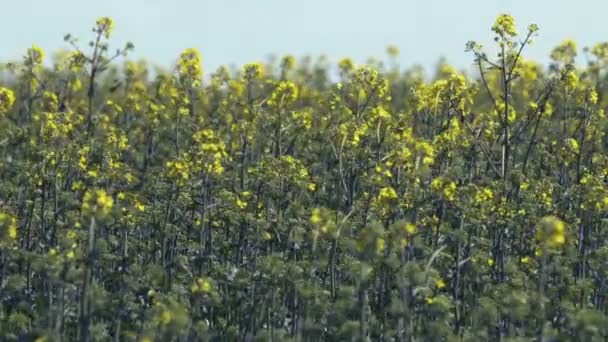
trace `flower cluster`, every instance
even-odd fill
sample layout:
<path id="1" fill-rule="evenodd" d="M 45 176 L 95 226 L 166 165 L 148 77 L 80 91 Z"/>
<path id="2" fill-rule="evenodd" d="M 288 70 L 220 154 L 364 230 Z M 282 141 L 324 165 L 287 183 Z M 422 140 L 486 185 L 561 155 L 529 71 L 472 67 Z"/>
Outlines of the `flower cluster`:
<path id="1" fill-rule="evenodd" d="M 7 88 L 0 87 L 0 115 L 4 114 L 9 111 L 12 107 L 15 101 L 15 96 L 12 90 Z"/>
<path id="2" fill-rule="evenodd" d="M 84 195 L 82 205 L 82 210 L 85 214 L 90 215 L 97 217 L 104 217 L 110 214 L 113 206 L 113 200 L 105 191 L 100 189 L 86 191 Z"/>

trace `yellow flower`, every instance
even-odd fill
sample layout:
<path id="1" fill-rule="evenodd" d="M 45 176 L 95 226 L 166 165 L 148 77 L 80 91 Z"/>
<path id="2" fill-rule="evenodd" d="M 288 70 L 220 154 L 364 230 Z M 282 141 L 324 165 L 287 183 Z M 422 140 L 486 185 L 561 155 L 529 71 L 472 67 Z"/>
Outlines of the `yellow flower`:
<path id="1" fill-rule="evenodd" d="M 188 180 L 190 175 L 189 173 L 188 166 L 185 162 L 177 160 L 178 161 L 169 161 L 165 164 L 168 170 L 168 176 L 174 178 L 180 178 L 183 180 Z"/>
<path id="2" fill-rule="evenodd" d="M 246 64 L 243 68 L 244 74 L 245 79 L 251 80 L 254 79 L 258 79 L 264 76 L 264 71 L 263 66 L 259 63 L 248 63 L 250 64 Z"/>
<path id="3" fill-rule="evenodd" d="M 27 50 L 26 60 L 25 63 L 30 66 L 34 66 L 41 65 L 43 62 L 45 54 L 44 50 L 41 47 L 34 45 Z"/>
<path id="4" fill-rule="evenodd" d="M 311 223 L 316 224 L 320 223 L 322 221 L 321 214 L 321 210 L 317 208 L 316 208 L 312 210 L 312 214 L 310 220 Z"/>
<path id="5" fill-rule="evenodd" d="M 160 319 L 161 324 L 165 325 L 169 324 L 172 320 L 173 319 L 173 315 L 171 311 L 165 309 L 161 314 Z"/>
<path id="6" fill-rule="evenodd" d="M 394 188 L 390 187 L 385 187 L 380 190 L 378 197 L 378 200 L 383 201 L 390 201 L 398 198 L 397 194 Z"/>
<path id="7" fill-rule="evenodd" d="M 263 234 L 264 240 L 268 241 L 271 240 L 272 240 L 272 235 L 267 231 L 266 230 Z"/>
<path id="8" fill-rule="evenodd" d="M 579 151 L 580 147 L 577 140 L 573 138 L 570 138 L 566 140 L 567 145 L 574 151 L 577 152 Z"/>
<path id="9" fill-rule="evenodd" d="M 479 190 L 478 190 L 475 195 L 475 202 L 479 204 L 479 203 L 483 203 L 491 200 L 494 196 L 493 191 L 489 188 L 484 188 Z"/>
<path id="10" fill-rule="evenodd" d="M 378 254 L 382 254 L 384 251 L 386 246 L 385 241 L 383 238 L 377 238 L 376 241 L 376 250 Z"/>
<path id="11" fill-rule="evenodd" d="M 391 45 L 387 47 L 387 54 L 392 57 L 397 57 L 399 54 L 399 49 L 398 47 L 394 45 Z"/>
<path id="12" fill-rule="evenodd" d="M 404 229 L 407 234 L 415 234 L 417 231 L 417 226 L 415 224 L 411 223 L 406 223 Z"/>
<path id="13" fill-rule="evenodd" d="M 492 27 L 492 29 L 497 35 L 502 36 L 509 36 L 513 37 L 517 35 L 517 32 L 515 26 L 515 20 L 511 15 L 507 14 L 500 14 L 497 18 Z"/>
<path id="14" fill-rule="evenodd" d="M 520 260 L 522 264 L 526 264 L 529 263 L 529 257 L 527 256 L 523 257 Z"/>
<path id="15" fill-rule="evenodd" d="M 441 289 L 446 287 L 446 284 L 443 279 L 440 279 L 436 280 L 435 284 L 438 289 Z"/>
<path id="16" fill-rule="evenodd" d="M 589 102 L 592 104 L 597 104 L 599 98 L 598 97 L 598 93 L 593 89 L 591 89 L 588 96 Z"/>
<path id="17" fill-rule="evenodd" d="M 292 103 L 297 99 L 298 95 L 298 89 L 296 85 L 292 82 L 288 81 L 281 81 L 274 91 L 273 91 L 269 100 L 268 101 L 268 105 L 275 105 L 288 104 Z"/>
<path id="18" fill-rule="evenodd" d="M 571 91 L 577 87 L 579 83 L 579 77 L 577 73 L 573 70 L 569 70 L 565 75 L 564 77 L 564 81 L 566 88 L 570 91 Z"/>
<path id="19" fill-rule="evenodd" d="M 197 49 L 193 48 L 189 48 L 181 52 L 178 64 L 178 70 L 181 76 L 189 80 L 194 87 L 199 86 L 202 79 L 202 75 L 201 58 L 200 53 Z"/>
<path id="20" fill-rule="evenodd" d="M 553 216 L 544 216 L 539 222 L 536 228 L 536 239 L 540 242 L 544 244 L 549 247 L 558 247 L 566 243 L 565 228 L 565 223 L 557 217 Z"/>
<path id="21" fill-rule="evenodd" d="M 197 278 L 195 282 L 191 287 L 191 291 L 194 293 L 202 292 L 206 293 L 210 293 L 212 289 L 212 285 L 210 280 L 207 278 Z"/>
<path id="22" fill-rule="evenodd" d="M 145 205 L 142 203 L 138 201 L 135 201 L 135 207 L 138 211 L 143 212 L 145 211 Z"/>
<path id="23" fill-rule="evenodd" d="M 237 207 L 241 208 L 239 209 L 243 209 L 247 206 L 247 202 L 240 200 L 242 199 L 237 198 L 235 202 Z"/>
<path id="24" fill-rule="evenodd" d="M 203 282 L 201 284 L 201 289 L 202 291 L 207 293 L 211 291 L 211 283 L 207 280 L 203 280 Z"/>
<path id="25" fill-rule="evenodd" d="M 10 89 L 2 87 L 0 87 L 0 115 L 1 115 L 9 111 L 12 107 L 15 101 L 15 97 L 13 91 Z"/>
<path id="26" fill-rule="evenodd" d="M 455 198 L 456 191 L 457 187 L 455 182 L 450 182 L 444 189 L 443 193 L 446 199 L 450 201 L 453 201 Z"/>
<path id="27" fill-rule="evenodd" d="M 85 193 L 83 200 L 82 208 L 85 213 L 100 217 L 107 216 L 110 212 L 113 206 L 113 200 L 104 190 L 98 189 L 96 190 L 90 190 Z"/>
<path id="28" fill-rule="evenodd" d="M 97 19 L 95 29 L 98 34 L 102 34 L 107 38 L 109 38 L 114 28 L 114 23 L 112 19 L 108 17 L 102 17 Z"/>
<path id="29" fill-rule="evenodd" d="M 92 178 L 98 178 L 99 174 L 97 170 L 89 170 L 87 173 L 88 176 Z"/>
<path id="30" fill-rule="evenodd" d="M 10 240 L 15 240 L 17 237 L 17 221 L 15 217 L 4 212 L 0 212 L 0 243 L 4 239 L 8 238 Z"/>
<path id="31" fill-rule="evenodd" d="M 487 262 L 488 266 L 492 267 L 493 266 L 495 262 L 494 259 L 490 258 L 487 260 Z"/>
<path id="32" fill-rule="evenodd" d="M 555 234 L 551 236 L 551 241 L 550 239 L 551 244 L 556 246 L 563 245 L 565 242 L 565 236 L 562 234 Z"/>
<path id="33" fill-rule="evenodd" d="M 441 178 L 437 177 L 438 178 L 434 178 L 431 182 L 431 188 L 433 191 L 437 191 L 442 187 L 443 181 Z"/>
<path id="34" fill-rule="evenodd" d="M 9 225 L 8 235 L 10 239 L 15 240 L 17 237 L 17 230 L 16 225 L 11 225 L 10 227 Z"/>
<path id="35" fill-rule="evenodd" d="M 347 72 L 353 69 L 354 68 L 354 64 L 352 60 L 349 58 L 344 58 L 339 61 L 339 67 L 343 72 Z"/>

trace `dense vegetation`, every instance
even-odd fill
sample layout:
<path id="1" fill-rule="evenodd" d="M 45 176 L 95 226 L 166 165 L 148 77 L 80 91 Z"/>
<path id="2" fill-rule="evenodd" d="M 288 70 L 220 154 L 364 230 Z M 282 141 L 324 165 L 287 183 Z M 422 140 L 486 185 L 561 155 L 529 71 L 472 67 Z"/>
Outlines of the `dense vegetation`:
<path id="1" fill-rule="evenodd" d="M 576 66 L 577 44 L 568 40 L 551 51 L 551 64 L 545 67 L 524 58 L 526 48 L 539 30 L 534 24 L 518 36 L 512 16 L 500 15 L 491 28 L 499 55 L 489 54 L 476 42 L 466 44 L 478 72 L 470 77 L 443 63 L 432 78 L 415 68 L 401 71 L 394 62 L 398 49 L 388 48 L 389 66 L 376 61 L 360 67 L 347 58 L 340 61 L 336 80 L 326 60 L 283 58 L 277 63 L 252 63 L 235 72 L 223 67 L 204 78 L 199 52 L 185 49 L 173 71 L 152 70 L 143 62 L 120 61 L 133 46 L 129 44 L 113 54 L 109 44 L 113 23 L 108 17 L 97 20 L 90 46 L 83 49 L 71 35 L 65 37 L 74 49 L 59 54 L 45 67 L 45 53 L 34 45 L 21 62 L 5 64 L 0 98 L 0 333 L 3 341 L 399 341 L 568 341 L 601 341 L 608 338 L 608 187 L 608 119 L 608 42 L 584 50 L 589 64 Z"/>

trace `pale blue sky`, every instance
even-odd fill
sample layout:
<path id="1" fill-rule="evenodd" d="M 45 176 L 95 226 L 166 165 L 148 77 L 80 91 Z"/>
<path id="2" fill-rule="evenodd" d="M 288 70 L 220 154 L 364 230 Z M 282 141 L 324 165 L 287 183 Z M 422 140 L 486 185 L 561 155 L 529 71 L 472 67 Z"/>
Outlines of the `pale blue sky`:
<path id="1" fill-rule="evenodd" d="M 116 22 L 113 46 L 120 47 L 130 40 L 136 45 L 132 58 L 144 57 L 158 64 L 169 66 L 184 48 L 195 47 L 201 50 L 205 72 L 210 72 L 222 64 L 240 64 L 265 59 L 269 54 L 282 55 L 288 53 L 298 56 L 326 54 L 333 62 L 347 55 L 360 63 L 371 57 L 386 58 L 385 49 L 390 43 L 398 46 L 401 51 L 399 62 L 402 67 L 419 63 L 428 68 L 432 68 L 440 56 L 446 56 L 449 62 L 460 68 L 468 68 L 473 57 L 463 51 L 467 40 L 477 40 L 487 45 L 491 44 L 492 34 L 489 29 L 497 13 L 508 12 L 515 16 L 521 33 L 533 21 L 540 26 L 540 35 L 525 56 L 545 62 L 552 47 L 565 38 L 574 38 L 581 47 L 608 40 L 608 0 L 386 0 L 197 0 L 12 0 L 3 2 L 0 18 L 0 61 L 18 58 L 33 42 L 52 52 L 68 46 L 61 40 L 64 34 L 71 33 L 80 38 L 83 45 L 90 39 L 92 25 L 98 16 L 111 16 Z"/>

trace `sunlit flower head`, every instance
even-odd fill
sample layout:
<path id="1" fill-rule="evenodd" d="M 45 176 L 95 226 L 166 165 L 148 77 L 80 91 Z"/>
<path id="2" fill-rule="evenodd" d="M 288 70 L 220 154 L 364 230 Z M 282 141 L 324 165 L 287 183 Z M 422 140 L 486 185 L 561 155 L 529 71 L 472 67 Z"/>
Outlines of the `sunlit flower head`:
<path id="1" fill-rule="evenodd" d="M 104 190 L 98 189 L 96 190 L 90 190 L 86 192 L 83 199 L 82 208 L 83 212 L 94 216 L 101 217 L 107 216 L 110 212 L 113 206 L 113 200 Z"/>
<path id="2" fill-rule="evenodd" d="M 106 38 L 109 38 L 114 28 L 114 23 L 112 19 L 108 17 L 101 17 L 97 19 L 96 24 L 94 31 L 99 34 L 103 34 Z"/>
<path id="3" fill-rule="evenodd" d="M 197 49 L 193 48 L 188 48 L 181 53 L 178 64 L 178 70 L 179 74 L 192 82 L 192 86 L 199 86 L 202 79 L 203 73 L 201 63 L 201 57 L 200 53 Z"/>
<path id="4" fill-rule="evenodd" d="M 25 58 L 25 64 L 29 66 L 37 66 L 42 64 L 45 56 L 45 52 L 44 51 L 41 47 L 34 45 L 27 50 L 27 52 Z"/>
<path id="5" fill-rule="evenodd" d="M 14 240 L 17 238 L 17 222 L 15 217 L 4 212 L 0 212 L 0 242 Z"/>
<path id="6" fill-rule="evenodd" d="M 539 222 L 536 229 L 536 239 L 541 243 L 549 247 L 558 247 L 562 245 L 566 242 L 566 226 L 564 222 L 560 219 L 554 216 L 544 216 Z"/>
<path id="7" fill-rule="evenodd" d="M 244 76 L 244 78 L 249 80 L 253 79 L 257 79 L 263 77 L 264 73 L 264 71 L 263 66 L 259 63 L 250 63 L 245 65 L 243 68 Z"/>
<path id="8" fill-rule="evenodd" d="M 503 37 L 508 36 L 513 37 L 517 35 L 514 18 L 508 14 L 500 14 L 497 18 L 492 27 L 492 31 L 493 31 L 498 35 Z"/>
<path id="9" fill-rule="evenodd" d="M 0 115 L 1 115 L 9 111 L 12 107 L 15 101 L 15 96 L 12 90 L 7 88 L 0 87 Z"/>

